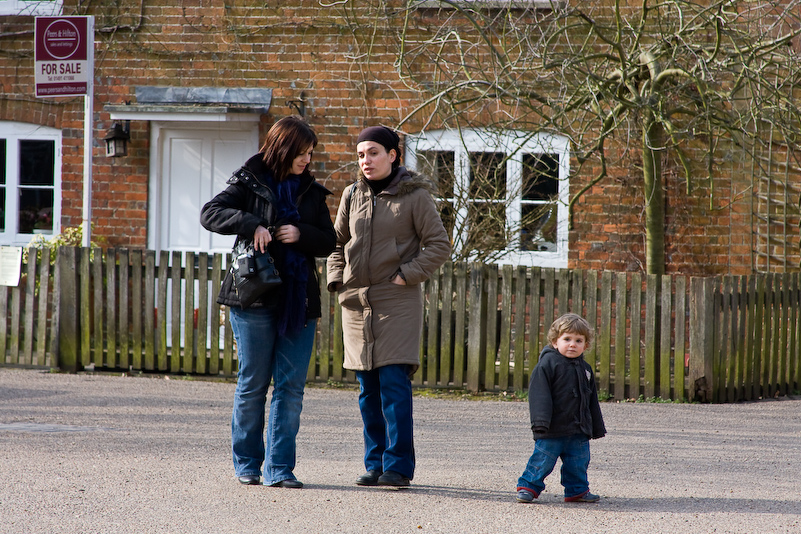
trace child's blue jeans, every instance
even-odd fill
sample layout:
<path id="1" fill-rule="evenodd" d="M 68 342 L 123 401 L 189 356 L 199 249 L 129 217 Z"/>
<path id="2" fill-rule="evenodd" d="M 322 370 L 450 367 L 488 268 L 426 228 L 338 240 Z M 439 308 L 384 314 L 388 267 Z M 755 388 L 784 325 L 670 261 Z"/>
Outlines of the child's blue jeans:
<path id="1" fill-rule="evenodd" d="M 558 458 L 562 459 L 561 476 L 561 483 L 564 487 L 565 498 L 580 496 L 589 491 L 587 471 L 590 460 L 589 440 L 587 436 L 580 434 L 567 437 L 540 439 L 536 440 L 534 450 L 523 474 L 518 480 L 517 489 L 525 489 L 537 496 L 545 489 L 544 479 L 553 471 Z"/>

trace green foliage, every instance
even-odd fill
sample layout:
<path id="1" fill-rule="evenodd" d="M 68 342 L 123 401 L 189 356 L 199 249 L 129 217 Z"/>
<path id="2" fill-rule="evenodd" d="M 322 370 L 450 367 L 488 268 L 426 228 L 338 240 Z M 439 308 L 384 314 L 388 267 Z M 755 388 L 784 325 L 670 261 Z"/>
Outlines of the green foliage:
<path id="1" fill-rule="evenodd" d="M 641 394 L 635 402 L 640 403 L 675 403 L 680 404 L 686 402 L 683 400 L 677 400 L 663 399 L 659 396 L 649 397 L 647 398 L 642 395 Z"/>
<path id="2" fill-rule="evenodd" d="M 599 402 L 605 402 L 611 399 L 613 397 L 612 396 L 608 391 L 604 390 L 599 390 L 598 393 L 598 398 Z"/>
<path id="3" fill-rule="evenodd" d="M 83 241 L 82 228 L 79 224 L 79 226 L 64 228 L 62 232 L 49 238 L 43 234 L 36 234 L 28 244 L 23 253 L 23 262 L 27 263 L 29 250 L 36 249 L 37 258 L 37 263 L 42 260 L 42 250 L 48 247 L 50 256 L 49 260 L 51 265 L 55 264 L 57 249 L 62 246 L 71 246 L 80 247 Z M 105 244 L 105 238 L 91 240 L 90 247 L 97 247 Z"/>

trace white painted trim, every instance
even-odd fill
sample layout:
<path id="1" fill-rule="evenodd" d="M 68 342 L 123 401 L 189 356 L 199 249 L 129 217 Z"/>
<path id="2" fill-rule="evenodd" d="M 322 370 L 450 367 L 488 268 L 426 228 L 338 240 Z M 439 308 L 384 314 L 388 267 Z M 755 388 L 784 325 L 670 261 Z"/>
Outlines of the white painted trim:
<path id="1" fill-rule="evenodd" d="M 11 121 L 0 121 L 0 136 L 15 144 L 14 148 L 7 145 L 7 154 L 6 169 L 15 169 L 15 172 L 6 172 L 6 203 L 4 216 L 6 217 L 6 232 L 0 232 L 0 245 L 10 245 L 23 246 L 29 244 L 35 234 L 17 233 L 16 229 L 19 210 L 18 202 L 19 180 L 18 172 L 19 164 L 19 152 L 17 148 L 19 140 L 52 140 L 54 144 L 54 175 L 53 194 L 54 198 L 53 213 L 53 234 L 45 234 L 49 238 L 61 232 L 62 182 L 62 130 L 34 124 Z"/>
<path id="2" fill-rule="evenodd" d="M 408 137 L 406 143 L 405 163 L 411 169 L 417 169 L 416 150 L 454 151 L 454 163 L 458 170 L 455 177 L 456 186 L 464 191 L 468 190 L 465 183 L 459 183 L 467 180 L 469 152 L 484 150 L 498 151 L 514 154 L 507 168 L 507 184 L 511 186 L 509 174 L 520 173 L 520 158 L 514 155 L 519 152 L 528 153 L 550 153 L 559 155 L 559 178 L 561 182 L 559 188 L 557 209 L 556 252 L 540 251 L 522 251 L 518 249 L 506 249 L 498 263 L 509 263 L 517 265 L 564 268 L 568 265 L 568 228 L 569 176 L 569 142 L 567 138 L 552 133 L 535 133 L 518 130 L 465 129 L 460 131 L 454 130 L 435 130 Z M 466 235 L 453 236 L 455 251 L 466 241 Z M 511 219 L 507 210 L 507 218 Z"/>
<path id="3" fill-rule="evenodd" d="M 232 112 L 226 112 L 226 108 L 214 108 L 219 111 L 208 111 L 200 112 L 196 110 L 192 111 L 179 112 L 169 111 L 160 112 L 156 111 L 110 111 L 110 120 L 124 120 L 160 122 L 182 122 L 186 123 L 193 122 L 232 123 L 238 124 L 245 123 L 259 122 L 262 114 L 243 112 L 244 113 Z"/>

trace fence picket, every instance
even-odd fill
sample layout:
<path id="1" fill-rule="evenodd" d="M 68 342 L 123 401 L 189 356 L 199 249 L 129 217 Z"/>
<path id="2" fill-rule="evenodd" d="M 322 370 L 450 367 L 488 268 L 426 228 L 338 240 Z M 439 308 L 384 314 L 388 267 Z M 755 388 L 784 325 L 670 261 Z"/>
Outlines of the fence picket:
<path id="1" fill-rule="evenodd" d="M 155 251 L 147 250 L 144 254 L 145 265 L 144 266 L 144 298 L 143 317 L 144 329 L 143 333 L 144 341 L 144 365 L 145 369 L 150 371 L 155 370 L 156 334 L 154 311 L 155 307 L 155 286 L 156 282 Z"/>
<path id="2" fill-rule="evenodd" d="M 143 303 L 142 286 L 142 250 L 138 249 L 130 250 L 131 270 L 131 339 L 131 349 L 132 356 L 131 363 L 133 370 L 139 370 L 143 369 L 142 318 L 142 307 Z"/>
<path id="3" fill-rule="evenodd" d="M 8 321 L 5 319 L 0 320 L 0 362 L 7 364 L 15 364 L 19 353 L 12 351 L 7 351 L 7 343 L 9 331 L 8 328 Z M 4 318 L 12 317 L 12 313 L 8 310 L 8 297 L 10 289 L 9 287 L 0 285 L 0 312 Z"/>
<path id="4" fill-rule="evenodd" d="M 168 321 L 168 283 L 169 261 L 170 255 L 169 251 L 161 251 L 159 256 L 157 293 L 156 300 L 156 308 L 154 312 L 156 320 L 156 326 L 158 342 L 157 357 L 157 368 L 161 371 L 165 371 L 169 368 L 168 359 L 167 327 Z"/>
<path id="5" fill-rule="evenodd" d="M 681 275 L 674 278 L 675 284 L 675 305 L 674 348 L 674 364 L 673 368 L 674 384 L 674 394 L 673 399 L 680 400 L 687 399 L 685 380 L 686 364 L 686 338 L 685 334 L 687 317 L 687 279 Z"/>
<path id="6" fill-rule="evenodd" d="M 528 366 L 529 374 L 536 365 L 542 348 L 541 339 L 543 339 L 543 329 L 540 325 L 541 297 L 541 269 L 537 267 L 530 268 L 530 287 L 529 333 L 528 360 Z M 529 385 L 525 383 L 526 388 Z"/>
<path id="7" fill-rule="evenodd" d="M 452 376 L 452 355 L 454 352 L 454 321 L 452 316 L 454 308 L 454 267 L 452 261 L 447 261 L 440 270 L 442 275 L 441 324 L 441 339 L 439 355 L 439 386 L 447 387 L 451 384 Z"/>
<path id="8" fill-rule="evenodd" d="M 105 362 L 109 368 L 116 368 L 121 365 L 118 364 L 117 345 L 117 319 L 118 315 L 117 310 L 118 273 L 117 268 L 116 249 L 110 247 L 102 257 L 105 262 L 104 269 L 106 280 L 106 342 L 107 346 Z"/>
<path id="9" fill-rule="evenodd" d="M 652 398 L 656 396 L 657 386 L 658 353 L 657 352 L 658 329 L 657 308 L 657 289 L 658 275 L 652 275 L 648 274 L 646 278 L 645 313 L 645 341 L 644 376 L 644 394 L 646 398 Z"/>
<path id="10" fill-rule="evenodd" d="M 659 385 L 660 398 L 669 399 L 671 398 L 671 336 L 674 330 L 671 328 L 672 308 L 672 278 L 669 276 L 661 276 L 661 299 L 660 328 Z"/>
<path id="11" fill-rule="evenodd" d="M 119 295 L 118 302 L 119 310 L 118 314 L 119 320 L 119 357 L 120 365 L 124 370 L 128 370 L 130 365 L 129 348 L 129 251 L 122 248 L 119 252 Z"/>
<path id="12" fill-rule="evenodd" d="M 598 387 L 599 391 L 608 395 L 611 391 L 611 347 L 612 339 L 611 335 L 612 295 L 612 273 L 609 271 L 603 271 L 601 277 L 601 291 L 600 298 L 601 304 L 600 323 L 597 333 L 598 344 L 597 357 L 597 361 L 594 369 L 598 376 Z"/>
<path id="13" fill-rule="evenodd" d="M 482 343 L 486 330 L 482 328 L 471 328 L 468 333 L 466 379 L 467 389 L 474 392 L 480 389 L 484 362 L 482 358 Z M 474 263 L 470 267 L 469 301 L 470 323 L 482 325 L 486 323 L 486 302 L 483 296 L 483 270 L 480 264 Z"/>
<path id="14" fill-rule="evenodd" d="M 627 311 L 627 278 L 626 273 L 617 273 L 615 283 L 615 320 L 614 365 L 613 398 L 617 400 L 625 400 L 626 353 L 626 339 Z"/>
<path id="15" fill-rule="evenodd" d="M 429 281 L 426 285 L 428 292 L 426 301 L 428 333 L 427 347 L 425 352 L 426 368 L 427 373 L 426 378 L 427 383 L 431 388 L 438 383 L 437 379 L 438 371 L 438 363 L 440 359 L 439 343 L 440 323 L 439 319 L 440 315 L 440 281 L 441 269 L 438 269 L 431 277 Z"/>
<path id="16" fill-rule="evenodd" d="M 586 314 L 585 318 L 593 328 L 597 330 L 598 291 L 598 271 L 586 271 Z M 585 353 L 585 358 L 592 368 L 596 370 L 596 358 L 598 343 L 593 343 Z M 543 327 L 548 329 L 549 323 Z"/>
<path id="17" fill-rule="evenodd" d="M 642 277 L 640 273 L 633 273 L 631 277 L 630 314 L 631 321 L 630 328 L 629 386 L 629 398 L 638 399 L 641 391 L 642 349 L 641 345 L 642 307 Z"/>
<path id="18" fill-rule="evenodd" d="M 198 269 L 197 272 L 198 290 L 197 295 L 199 304 L 197 310 L 197 324 L 195 325 L 196 333 L 196 340 L 195 373 L 206 374 L 208 353 L 207 345 L 208 319 L 208 253 L 198 253 L 197 258 Z"/>
<path id="19" fill-rule="evenodd" d="M 236 373 L 237 367 L 234 363 L 234 357 L 235 353 L 234 348 L 234 338 L 228 311 L 226 309 L 224 327 L 224 337 L 223 364 L 223 375 L 231 376 Z M 226 273 L 230 269 L 233 262 L 233 254 L 226 254 Z"/>
<path id="20" fill-rule="evenodd" d="M 560 316 L 566 313 L 570 310 L 569 299 L 570 292 L 569 271 L 565 269 L 560 269 L 555 271 L 556 284 L 558 292 L 557 301 L 557 316 Z"/>
<path id="21" fill-rule="evenodd" d="M 772 290 L 773 304 L 771 309 L 770 326 L 766 331 L 770 333 L 770 353 L 767 372 L 767 381 L 768 393 L 772 398 L 777 392 L 778 370 L 779 354 L 779 336 L 776 328 L 780 325 L 781 308 L 781 292 L 780 288 L 781 278 L 781 274 L 772 274 L 773 285 Z"/>
<path id="22" fill-rule="evenodd" d="M 173 251 L 171 255 L 171 279 L 170 312 L 171 332 L 170 355 L 170 372 L 177 373 L 181 370 L 181 276 L 181 252 Z"/>
<path id="23" fill-rule="evenodd" d="M 105 359 L 104 340 L 104 312 L 105 308 L 104 304 L 103 292 L 105 285 L 103 282 L 103 270 L 104 264 L 102 260 L 102 249 L 98 248 L 93 248 L 91 253 L 94 260 L 91 265 L 93 285 L 93 298 L 92 307 L 94 311 L 94 320 L 92 336 L 93 343 L 95 347 L 93 363 L 97 369 L 103 367 Z"/>
<path id="24" fill-rule="evenodd" d="M 42 261 L 39 262 L 38 281 L 39 292 L 38 305 L 37 332 L 36 364 L 40 366 L 48 366 L 48 334 L 53 330 L 48 328 L 48 306 L 50 295 L 50 266 L 50 247 L 44 247 L 41 252 Z M 4 351 L 0 351 L 0 355 L 4 355 Z M 50 366 L 55 367 L 51 362 Z M 0 309 L 5 310 L 1 306 Z"/>
<path id="25" fill-rule="evenodd" d="M 483 389 L 490 391 L 495 390 L 497 383 L 496 363 L 498 354 L 497 346 L 498 330 L 498 287 L 499 281 L 498 266 L 494 264 L 482 266 L 483 283 L 486 288 L 486 331 L 484 337 L 484 353 L 485 361 L 483 362 L 484 378 Z"/>
<path id="26" fill-rule="evenodd" d="M 513 298 L 513 265 L 503 265 L 501 273 L 501 299 L 499 343 L 499 352 L 498 361 L 499 365 L 498 374 L 498 386 L 501 391 L 508 391 L 510 384 L 510 356 L 512 349 L 512 316 L 516 312 L 515 307 L 516 303 Z"/>
<path id="27" fill-rule="evenodd" d="M 527 268 L 523 266 L 518 266 L 515 271 L 515 303 L 514 326 L 515 331 L 512 382 L 512 387 L 514 391 L 524 391 L 527 385 L 524 380 L 525 351 L 526 345 L 526 290 L 528 285 L 527 272 Z"/>
<path id="28" fill-rule="evenodd" d="M 184 284 L 184 339 L 183 346 L 182 371 L 189 373 L 194 371 L 193 367 L 195 339 L 195 330 L 194 326 L 195 316 L 194 300 L 195 290 L 194 286 L 195 278 L 195 255 L 193 252 L 185 251 Z"/>
<path id="29" fill-rule="evenodd" d="M 34 309 L 36 282 L 36 251 L 29 248 L 29 260 L 26 269 L 25 277 L 26 281 L 24 295 L 24 315 L 22 343 L 23 349 L 23 360 L 26 365 L 33 365 L 34 315 Z"/>
<path id="30" fill-rule="evenodd" d="M 779 331 L 779 363 L 777 371 L 777 382 L 779 394 L 785 396 L 788 392 L 787 387 L 789 379 L 788 369 L 789 367 L 788 327 L 789 321 L 790 279 L 790 274 L 785 272 L 781 277 L 782 291 L 781 295 L 782 299 L 782 307 Z"/>
<path id="31" fill-rule="evenodd" d="M 798 309 L 801 304 L 801 296 L 800 277 L 799 273 L 793 273 L 793 283 L 791 303 L 792 311 L 790 326 L 792 339 L 789 375 L 790 376 L 789 383 L 796 385 L 796 389 L 801 389 L 801 311 Z"/>
<path id="32" fill-rule="evenodd" d="M 322 380 L 322 372 L 323 368 L 328 368 L 328 363 L 331 352 L 331 319 L 332 293 L 327 290 L 327 272 L 322 261 L 317 261 L 316 266 L 318 277 L 321 302 L 321 317 L 318 323 L 318 329 L 319 333 L 317 345 L 318 349 L 312 356 L 307 374 L 307 380 L 313 380 L 320 376 Z"/>
<path id="33" fill-rule="evenodd" d="M 91 363 L 92 340 L 91 331 L 91 314 L 94 308 L 91 305 L 87 306 L 80 306 L 79 310 L 80 340 L 80 361 L 82 365 L 86 366 Z M 90 276 L 90 248 L 82 248 L 80 251 L 79 279 L 80 283 L 80 297 L 79 302 L 84 303 L 91 303 L 90 296 L 91 277 Z M 26 358 L 26 363 L 31 363 Z"/>
<path id="34" fill-rule="evenodd" d="M 210 330 L 209 349 L 209 374 L 216 375 L 220 373 L 220 341 L 221 307 L 217 302 L 218 293 L 221 286 L 223 276 L 222 265 L 222 255 L 216 252 L 212 258 L 211 287 L 210 299 L 211 305 L 211 309 L 209 315 Z"/>

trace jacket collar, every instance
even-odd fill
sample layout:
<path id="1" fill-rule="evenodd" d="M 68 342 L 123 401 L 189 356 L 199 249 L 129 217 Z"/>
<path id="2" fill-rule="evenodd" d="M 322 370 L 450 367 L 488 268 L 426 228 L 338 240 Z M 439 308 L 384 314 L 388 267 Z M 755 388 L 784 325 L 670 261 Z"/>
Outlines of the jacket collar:
<path id="1" fill-rule="evenodd" d="M 272 171 L 264 163 L 262 153 L 258 153 L 253 156 L 228 179 L 227 184 L 241 183 L 260 196 L 269 199 L 274 193 L 270 188 L 268 184 L 271 180 L 272 176 Z M 315 186 L 322 188 L 326 194 L 332 194 L 328 189 L 318 183 L 310 173 L 306 172 L 300 178 L 299 192 L 302 194 L 307 191 L 310 187 Z"/>

